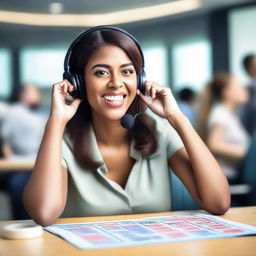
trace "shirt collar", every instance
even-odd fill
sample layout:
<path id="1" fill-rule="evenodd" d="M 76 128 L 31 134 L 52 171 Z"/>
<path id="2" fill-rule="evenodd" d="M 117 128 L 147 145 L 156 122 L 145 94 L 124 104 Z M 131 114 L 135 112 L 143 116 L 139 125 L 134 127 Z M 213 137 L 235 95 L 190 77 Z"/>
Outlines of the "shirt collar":
<path id="1" fill-rule="evenodd" d="M 103 166 L 104 162 L 104 161 L 98 147 L 96 137 L 93 129 L 91 125 L 90 124 L 88 135 L 88 137 L 90 149 L 89 153 L 91 157 L 95 162 L 99 162 L 102 163 Z"/>
<path id="2" fill-rule="evenodd" d="M 136 160 L 137 161 L 141 159 L 142 157 L 141 153 L 137 150 L 135 148 L 135 142 L 136 141 L 132 140 L 130 148 L 130 156 Z M 146 158 L 153 158 L 161 153 L 160 150 L 159 146 L 157 146 L 157 148 L 155 152 L 151 155 Z"/>
<path id="3" fill-rule="evenodd" d="M 90 148 L 90 152 L 89 152 L 91 157 L 95 162 L 99 162 L 103 164 L 101 165 L 104 165 L 104 161 L 100 152 L 98 146 L 95 134 L 93 129 L 92 126 L 90 126 L 88 136 Z M 141 160 L 142 156 L 140 152 L 139 151 L 135 149 L 135 141 L 133 140 L 131 141 L 130 150 L 130 157 L 131 157 L 137 161 Z M 160 154 L 159 146 L 156 151 L 151 155 L 147 158 L 152 158 L 159 154 Z"/>

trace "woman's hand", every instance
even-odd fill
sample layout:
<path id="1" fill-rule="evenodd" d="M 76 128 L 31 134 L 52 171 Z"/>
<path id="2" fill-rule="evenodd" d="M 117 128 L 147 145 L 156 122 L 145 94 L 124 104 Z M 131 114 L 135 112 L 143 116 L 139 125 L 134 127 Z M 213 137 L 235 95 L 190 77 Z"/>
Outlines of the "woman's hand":
<path id="1" fill-rule="evenodd" d="M 65 79 L 65 80 L 62 81 L 53 85 L 52 94 L 52 98 L 51 115 L 55 117 L 56 117 L 62 121 L 67 122 L 73 117 L 76 112 L 78 107 L 82 100 L 80 99 L 75 99 L 72 103 L 68 105 L 66 102 L 67 96 L 69 96 L 69 92 L 73 92 L 73 87 L 70 83 L 70 82 Z"/>
<path id="2" fill-rule="evenodd" d="M 170 89 L 170 88 L 162 86 L 159 85 L 150 81 L 146 81 L 145 91 L 145 95 L 143 95 L 138 89 L 137 93 L 141 98 L 146 105 L 156 114 L 162 117 L 167 118 L 173 118 L 178 114 L 182 113 L 178 106 L 176 101 Z"/>

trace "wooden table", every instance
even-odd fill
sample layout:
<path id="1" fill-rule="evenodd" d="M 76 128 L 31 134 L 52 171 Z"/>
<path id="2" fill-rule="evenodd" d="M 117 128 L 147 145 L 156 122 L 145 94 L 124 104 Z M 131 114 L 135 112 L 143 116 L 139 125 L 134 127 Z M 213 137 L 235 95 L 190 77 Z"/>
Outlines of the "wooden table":
<path id="1" fill-rule="evenodd" d="M 30 159 L 8 159 L 0 158 L 0 172 L 3 171 L 23 171 L 32 170 L 34 166 L 34 161 L 33 161 Z"/>
<path id="2" fill-rule="evenodd" d="M 24 240 L 5 240 L 0 238 L 0 255 L 7 256 L 77 256 L 81 255 L 94 256 L 145 256 L 159 256 L 163 255 L 174 256 L 187 256 L 191 255 L 200 256 L 206 256 L 210 255 L 215 256 L 221 256 L 225 255 L 230 256 L 239 256 L 256 255 L 256 236 L 240 237 L 217 239 L 186 242 L 181 242 L 166 244 L 152 245 L 133 247 L 119 248 L 100 250 L 80 250 L 62 239 L 45 231 L 44 232 L 43 236 L 39 238 Z M 58 219 L 56 223 L 93 222 L 98 221 L 124 219 L 129 219 L 145 217 L 160 216 L 171 214 L 187 213 L 196 212 L 196 211 L 185 211 L 183 212 L 170 212 L 150 214 L 124 215 L 101 217 L 71 218 L 66 218 Z M 252 207 L 232 208 L 222 217 L 229 220 L 237 221 L 242 223 L 256 226 L 256 207 Z M 0 222 L 0 225 L 6 224 L 8 222 Z"/>

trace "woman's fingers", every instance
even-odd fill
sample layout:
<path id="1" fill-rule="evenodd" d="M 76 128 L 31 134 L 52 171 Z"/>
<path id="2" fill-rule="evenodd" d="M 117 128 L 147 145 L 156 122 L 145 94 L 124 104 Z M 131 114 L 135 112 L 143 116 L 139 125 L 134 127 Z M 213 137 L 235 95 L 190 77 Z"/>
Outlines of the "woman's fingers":
<path id="1" fill-rule="evenodd" d="M 145 91 L 145 96 L 152 97 L 150 98 L 155 99 L 156 97 L 157 92 L 161 90 L 162 90 L 163 86 L 162 88 L 160 85 L 150 81 L 148 81 L 146 82 Z"/>
<path id="2" fill-rule="evenodd" d="M 82 101 L 82 100 L 78 98 L 74 100 L 71 104 L 71 106 L 75 107 L 77 109 L 80 104 Z"/>
<path id="3" fill-rule="evenodd" d="M 72 84 L 67 80 L 66 79 L 53 85 L 53 88 L 54 92 L 56 88 L 61 94 L 66 95 L 71 92 L 72 92 L 74 88 Z"/>
<path id="4" fill-rule="evenodd" d="M 153 86 L 151 88 L 151 95 L 152 99 L 155 99 L 156 98 L 157 88 Z"/>
<path id="5" fill-rule="evenodd" d="M 140 90 L 137 90 L 137 93 L 145 104 L 148 106 L 152 103 L 152 100 L 148 97 L 150 96 L 147 96 L 141 93 Z"/>

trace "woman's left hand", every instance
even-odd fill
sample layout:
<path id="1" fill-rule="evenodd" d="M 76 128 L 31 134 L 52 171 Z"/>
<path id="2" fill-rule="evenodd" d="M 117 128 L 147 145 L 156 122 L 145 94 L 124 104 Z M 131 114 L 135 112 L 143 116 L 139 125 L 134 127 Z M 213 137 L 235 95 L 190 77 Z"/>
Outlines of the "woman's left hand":
<path id="1" fill-rule="evenodd" d="M 143 95 L 138 89 L 137 93 L 141 98 L 146 105 L 156 114 L 162 117 L 167 118 L 171 118 L 177 114 L 180 114 L 181 112 L 175 99 L 172 93 L 170 88 L 168 87 L 161 86 L 153 82 L 149 81 L 146 82 L 145 91 L 145 95 Z"/>

